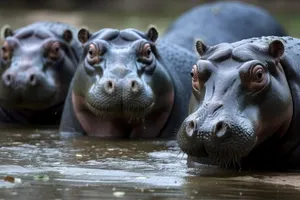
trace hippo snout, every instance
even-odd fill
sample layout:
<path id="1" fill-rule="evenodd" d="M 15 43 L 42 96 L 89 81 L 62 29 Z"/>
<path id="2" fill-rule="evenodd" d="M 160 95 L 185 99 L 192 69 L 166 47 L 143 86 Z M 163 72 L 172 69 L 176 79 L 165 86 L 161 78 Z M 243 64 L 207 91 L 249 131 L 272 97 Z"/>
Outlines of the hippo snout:
<path id="1" fill-rule="evenodd" d="M 6 72 L 8 73 L 4 73 L 2 77 L 3 84 L 8 87 L 16 87 L 20 86 L 24 87 L 29 86 L 37 86 L 39 83 L 39 74 L 34 72 L 30 73 L 20 73 Z"/>
<path id="2" fill-rule="evenodd" d="M 201 157 L 206 154 L 215 161 L 219 162 L 220 165 L 230 162 L 236 162 L 240 159 L 248 154 L 254 147 L 256 143 L 256 137 L 254 133 L 254 128 L 251 122 L 241 116 L 221 115 L 201 117 L 196 114 L 189 116 L 183 123 L 177 137 L 178 142 L 181 149 L 190 156 Z"/>
<path id="3" fill-rule="evenodd" d="M 115 117 L 126 116 L 137 118 L 145 116 L 149 112 L 151 108 L 154 103 L 154 97 L 153 92 L 150 87 L 137 76 L 135 76 L 121 78 L 107 77 L 103 77 L 99 80 L 93 84 L 87 95 L 87 104 L 91 111 L 98 115 L 102 114 L 106 116 L 109 114 L 111 117 Z"/>
<path id="4" fill-rule="evenodd" d="M 103 87 L 103 92 L 107 94 L 105 95 L 113 95 L 119 91 L 117 90 L 121 90 L 128 95 L 135 95 L 139 93 L 143 90 L 143 85 L 140 80 L 136 79 L 127 79 L 120 81 L 121 80 L 107 79 L 106 80 L 105 79 L 101 85 L 102 89 Z"/>
<path id="5" fill-rule="evenodd" d="M 200 137 L 202 136 L 203 137 L 208 135 L 211 137 L 213 137 L 219 139 L 225 139 L 225 138 L 230 136 L 231 132 L 229 124 L 224 121 L 225 120 L 220 120 L 216 122 L 214 122 L 205 126 L 207 126 L 204 131 L 198 128 L 199 126 L 197 122 L 198 121 L 193 119 L 187 121 L 185 126 L 186 128 L 186 133 L 188 136 L 192 136 L 195 135 Z"/>

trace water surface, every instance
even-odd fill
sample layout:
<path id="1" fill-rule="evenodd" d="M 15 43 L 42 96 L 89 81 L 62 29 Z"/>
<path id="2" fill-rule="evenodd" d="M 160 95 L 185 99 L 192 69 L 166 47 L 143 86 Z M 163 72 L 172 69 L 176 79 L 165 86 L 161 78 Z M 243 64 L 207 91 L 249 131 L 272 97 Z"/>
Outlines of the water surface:
<path id="1" fill-rule="evenodd" d="M 68 139 L 59 137 L 55 128 L 49 128 L 37 129 L 17 127 L 5 127 L 1 129 L 0 139 L 1 143 L 0 152 L 0 192 L 0 199 L 114 199 L 118 198 L 127 199 L 283 199 L 287 198 L 297 199 L 300 193 L 298 189 L 300 177 L 292 174 L 260 174 L 256 173 L 221 170 L 213 166 L 202 166 L 198 168 L 188 168 L 186 162 L 186 156 L 179 151 L 176 141 L 127 141 L 105 140 L 88 137 L 79 137 Z M 3 180 L 6 175 L 21 179 L 20 183 L 11 183 Z"/>

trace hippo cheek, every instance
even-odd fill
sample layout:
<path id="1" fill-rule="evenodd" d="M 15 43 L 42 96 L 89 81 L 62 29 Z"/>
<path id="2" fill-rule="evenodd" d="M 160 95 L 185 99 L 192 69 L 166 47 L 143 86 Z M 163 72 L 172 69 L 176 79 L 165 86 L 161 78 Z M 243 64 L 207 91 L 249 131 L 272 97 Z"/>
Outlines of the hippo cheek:
<path id="1" fill-rule="evenodd" d="M 154 97 L 152 89 L 139 78 L 129 78 L 120 79 L 106 78 L 104 77 L 91 86 L 86 96 L 86 100 L 88 107 L 92 113 L 100 117 L 118 118 L 120 117 L 125 118 L 136 119 L 138 120 L 143 118 L 150 112 L 153 107 L 154 103 Z"/>

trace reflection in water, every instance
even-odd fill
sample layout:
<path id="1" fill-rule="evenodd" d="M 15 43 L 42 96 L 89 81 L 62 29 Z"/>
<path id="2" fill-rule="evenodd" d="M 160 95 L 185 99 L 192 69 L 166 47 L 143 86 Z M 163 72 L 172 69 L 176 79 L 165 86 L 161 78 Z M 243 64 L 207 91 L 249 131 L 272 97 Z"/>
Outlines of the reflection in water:
<path id="1" fill-rule="evenodd" d="M 56 130 L 49 128 L 38 129 L 10 128 L 2 128 L 0 139 L 1 143 L 0 154 L 0 176 L 4 177 L 8 175 L 22 179 L 22 183 L 16 184 L 0 181 L 0 199 L 30 199 L 34 196 L 38 199 L 71 199 L 76 198 L 93 199 L 98 197 L 102 199 L 114 199 L 117 194 L 121 195 L 122 199 L 250 199 L 280 199 L 299 195 L 298 191 L 289 186 L 262 183 L 258 181 L 247 181 L 243 178 L 250 176 L 245 172 L 238 172 L 226 170 L 221 170 L 212 166 L 205 166 L 198 168 L 187 168 L 186 161 L 186 156 L 180 153 L 176 141 L 130 141 L 102 140 L 97 138 L 81 137 L 66 139 L 59 138 Z M 36 175 L 47 175 L 50 180 L 34 180 Z"/>

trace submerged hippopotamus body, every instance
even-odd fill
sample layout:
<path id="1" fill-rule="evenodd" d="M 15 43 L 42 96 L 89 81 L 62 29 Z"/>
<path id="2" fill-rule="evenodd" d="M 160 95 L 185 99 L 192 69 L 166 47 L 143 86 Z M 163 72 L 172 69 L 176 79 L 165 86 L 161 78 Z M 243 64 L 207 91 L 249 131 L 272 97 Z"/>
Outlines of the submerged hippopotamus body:
<path id="1" fill-rule="evenodd" d="M 37 22 L 21 28 L 14 31 L 7 25 L 2 28 L 2 35 L 4 42 L 0 54 L 0 72 L 1 76 L 0 85 L 0 123 L 34 124 L 49 125 L 59 123 L 65 99 L 68 91 L 69 85 L 74 74 L 83 50 L 81 44 L 74 35 L 78 35 L 75 28 L 67 24 L 55 22 Z"/>
<path id="2" fill-rule="evenodd" d="M 239 2 L 216 2 L 212 3 L 206 3 L 196 7 L 184 13 L 169 26 L 163 38 L 164 38 L 187 49 L 194 51 L 194 45 L 197 39 L 199 39 L 207 45 L 215 45 L 222 42 L 235 42 L 244 39 L 255 37 L 275 35 L 278 36 L 285 36 L 287 35 L 284 29 L 268 11 L 253 5 Z"/>
<path id="3" fill-rule="evenodd" d="M 299 124 L 300 118 L 300 39 L 289 37 L 281 37 L 269 36 L 242 40 L 234 43 L 223 43 L 213 46 L 205 45 L 202 41 L 197 41 L 197 50 L 201 57 L 192 70 L 192 94 L 190 102 L 189 115 L 183 123 L 177 136 L 178 143 L 183 152 L 187 153 L 192 160 L 199 162 L 208 157 L 212 163 L 225 167 L 238 166 L 242 168 L 273 169 L 284 169 L 296 167 L 300 168 L 300 128 Z"/>
<path id="4" fill-rule="evenodd" d="M 190 81 L 189 73 L 190 67 L 197 59 L 196 55 L 178 46 L 166 43 L 162 40 L 156 43 L 158 36 L 158 31 L 152 27 L 145 33 L 132 29 L 119 30 L 113 29 L 103 29 L 95 33 L 91 33 L 85 29 L 81 29 L 78 35 L 80 40 L 84 45 L 84 53 L 85 57 L 83 61 L 78 67 L 71 84 L 63 114 L 60 131 L 63 132 L 73 132 L 84 133 L 88 135 L 103 137 L 134 138 L 167 137 L 176 132 L 187 113 L 185 109 L 187 107 L 190 90 L 190 86 L 183 84 Z"/>

